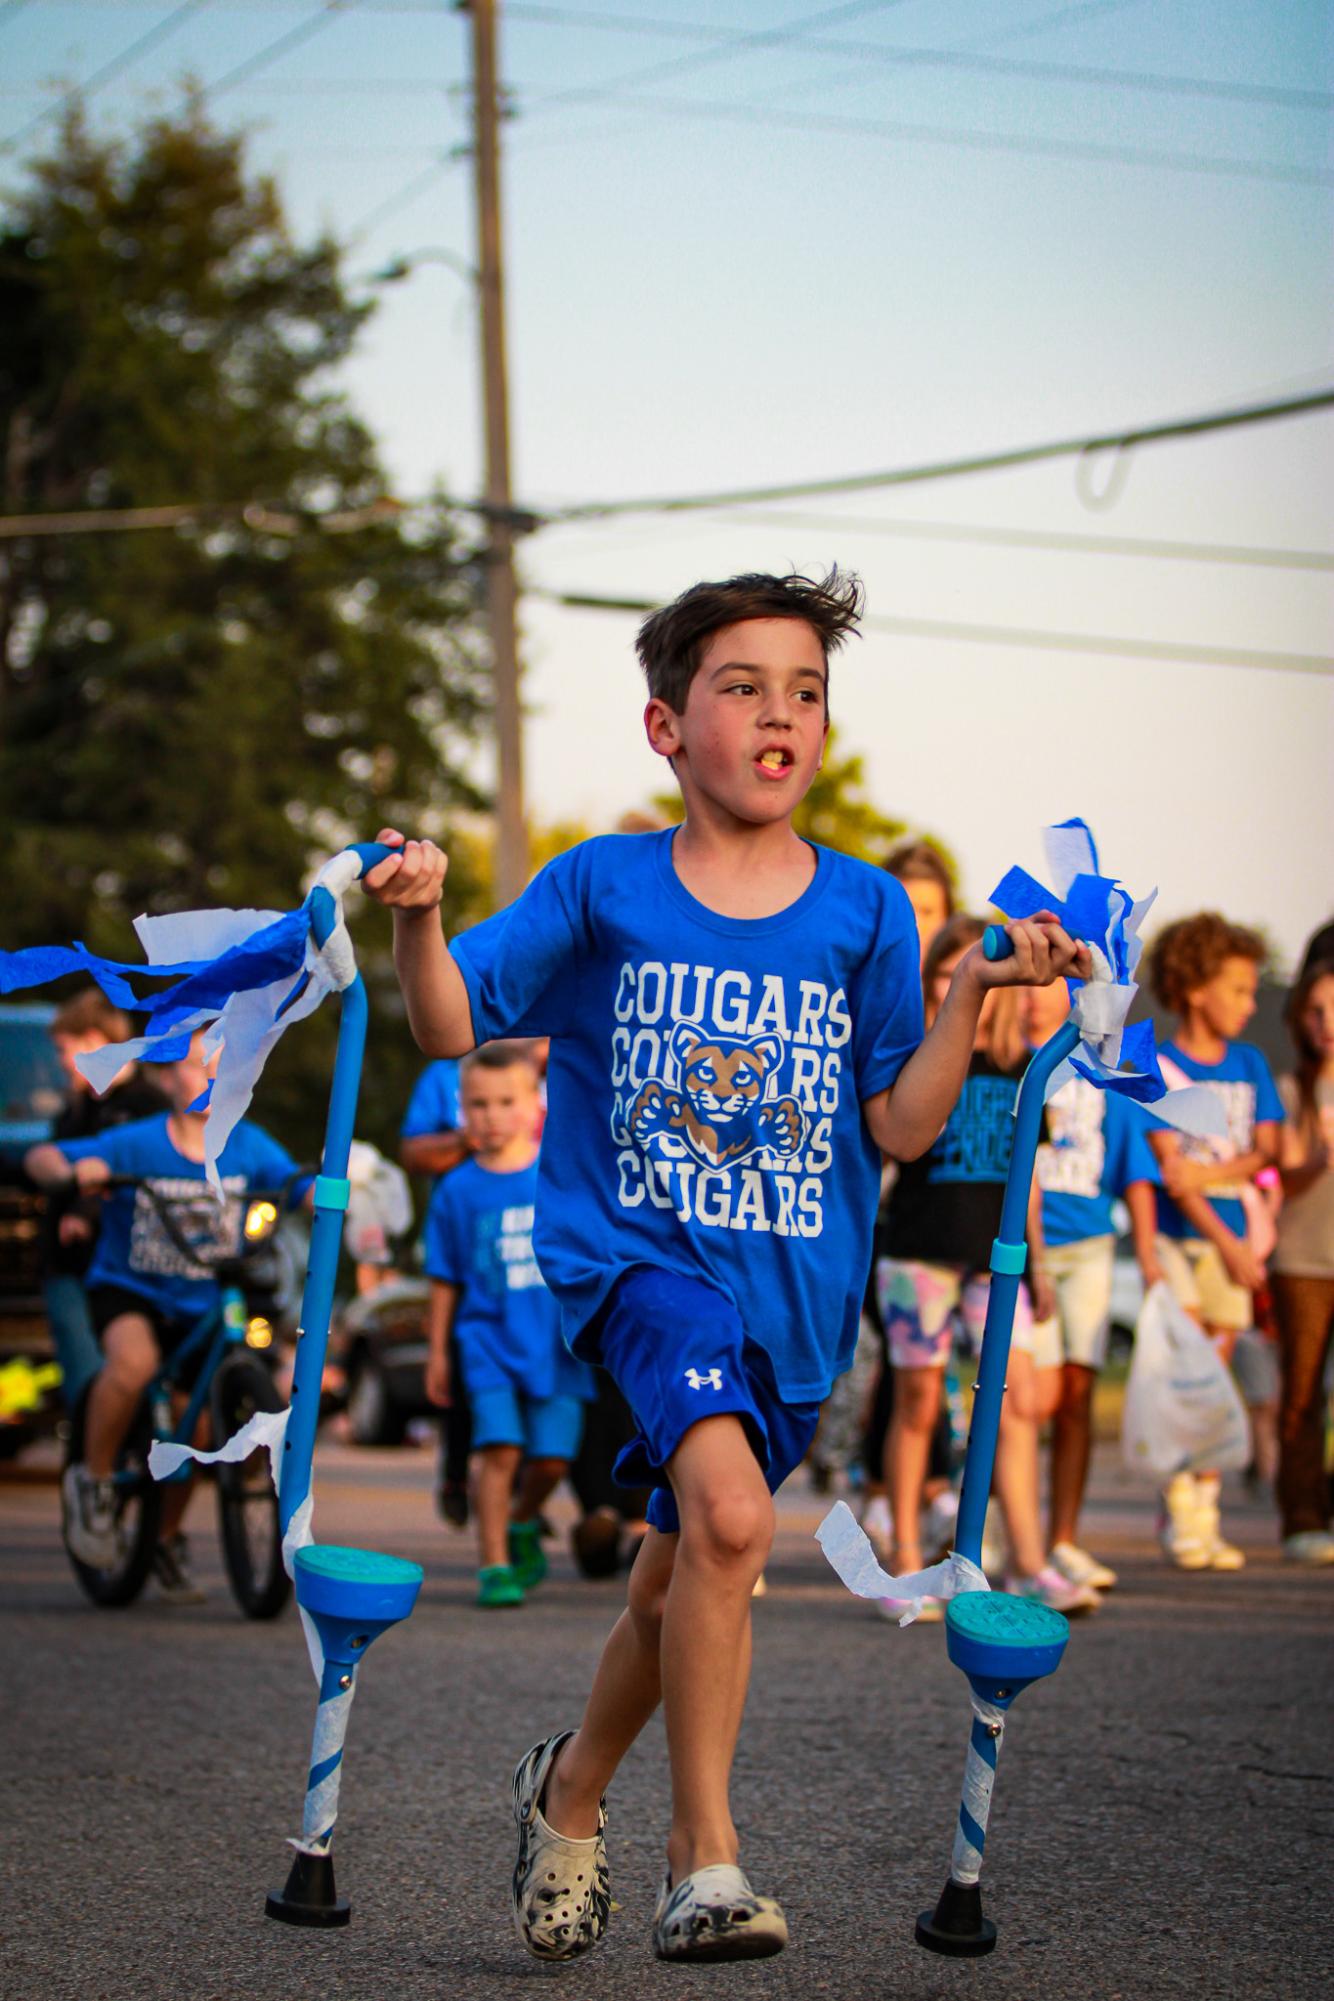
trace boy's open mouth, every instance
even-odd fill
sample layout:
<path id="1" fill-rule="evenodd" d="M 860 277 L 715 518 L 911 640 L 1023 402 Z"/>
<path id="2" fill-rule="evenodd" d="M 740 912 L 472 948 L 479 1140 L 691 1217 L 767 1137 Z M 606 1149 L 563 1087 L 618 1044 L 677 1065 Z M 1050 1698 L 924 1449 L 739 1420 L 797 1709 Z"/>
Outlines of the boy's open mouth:
<path id="1" fill-rule="evenodd" d="M 756 761 L 762 770 L 773 773 L 779 773 L 790 767 L 794 761 L 792 754 L 789 750 L 781 746 L 769 746 L 759 756 Z"/>

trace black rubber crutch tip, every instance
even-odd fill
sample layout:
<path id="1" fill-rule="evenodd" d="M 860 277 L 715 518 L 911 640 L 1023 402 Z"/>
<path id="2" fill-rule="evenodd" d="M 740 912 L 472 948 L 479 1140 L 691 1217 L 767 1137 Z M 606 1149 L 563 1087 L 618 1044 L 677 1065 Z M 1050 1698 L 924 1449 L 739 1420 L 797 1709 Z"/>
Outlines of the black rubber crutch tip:
<path id="1" fill-rule="evenodd" d="M 934 1910 L 920 1914 L 914 1927 L 917 1945 L 942 1955 L 964 1957 L 983 1956 L 995 1948 L 998 1927 L 982 1915 L 980 1886 L 961 1885 L 949 1878 Z"/>
<path id="2" fill-rule="evenodd" d="M 351 1913 L 349 1900 L 337 1898 L 332 1855 L 297 1851 L 283 1891 L 270 1891 L 266 1896 L 265 1913 L 269 1918 L 290 1924 L 316 1928 L 335 1928 L 348 1925 Z"/>

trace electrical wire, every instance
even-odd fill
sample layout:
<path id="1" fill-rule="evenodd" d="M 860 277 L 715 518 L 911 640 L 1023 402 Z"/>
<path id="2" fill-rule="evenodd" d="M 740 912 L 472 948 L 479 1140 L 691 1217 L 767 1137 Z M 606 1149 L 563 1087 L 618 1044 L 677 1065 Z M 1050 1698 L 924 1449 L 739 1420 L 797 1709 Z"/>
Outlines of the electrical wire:
<path id="1" fill-rule="evenodd" d="M 1119 536 L 1093 536 L 1067 532 L 916 520 L 899 520 L 761 511 L 725 514 L 724 518 L 742 525 L 790 527 L 806 530 L 825 529 L 841 534 L 861 534 L 1105 556 L 1143 558 L 1317 572 L 1334 572 L 1334 552 Z"/>
<path id="2" fill-rule="evenodd" d="M 325 0 L 319 11 L 202 88 L 198 94 L 202 98 L 213 98 L 241 83 L 331 25 L 337 16 L 355 10 L 359 0 Z"/>
<path id="3" fill-rule="evenodd" d="M 1090 455 L 1109 450 L 1122 454 L 1137 447 L 1318 412 L 1334 404 L 1334 387 L 1278 402 L 1169 421 L 1124 431 L 1044 443 L 881 472 L 713 493 L 608 502 L 586 502 L 547 510 L 544 519 L 555 521 L 591 520 L 632 513 L 696 511 L 849 492 L 874 490 L 1019 467 L 1065 457 Z"/>
<path id="4" fill-rule="evenodd" d="M 1247 668 L 1321 675 L 1334 673 L 1334 657 L 1128 637 L 1115 637 L 993 625 L 866 614 L 861 621 L 863 628 L 898 636 L 1049 651 L 1236 668 Z M 524 594 L 569 609 L 607 611 L 640 615 L 658 609 L 658 600 L 527 587 Z"/>
<path id="5" fill-rule="evenodd" d="M 14 149 L 52 117 L 57 116 L 83 102 L 141 56 L 148 53 L 186 24 L 188 19 L 210 4 L 210 0 L 184 0 L 171 14 L 148 30 L 82 82 L 45 106 L 15 131 L 0 139 L 0 154 Z"/>

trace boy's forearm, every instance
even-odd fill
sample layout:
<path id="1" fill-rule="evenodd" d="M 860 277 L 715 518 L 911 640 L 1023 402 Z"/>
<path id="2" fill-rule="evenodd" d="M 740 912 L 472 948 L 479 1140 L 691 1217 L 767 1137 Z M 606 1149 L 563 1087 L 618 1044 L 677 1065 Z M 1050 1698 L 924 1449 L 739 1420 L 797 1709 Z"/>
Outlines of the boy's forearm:
<path id="1" fill-rule="evenodd" d="M 1227 1251 L 1239 1240 L 1218 1215 L 1212 1204 L 1204 1195 L 1192 1192 L 1173 1198 L 1177 1208 L 1190 1226 L 1192 1233 L 1211 1242 L 1221 1251 Z"/>
<path id="2" fill-rule="evenodd" d="M 894 1159 L 908 1161 L 925 1153 L 940 1133 L 958 1098 L 968 1071 L 984 994 L 982 987 L 961 967 L 928 1034 L 903 1068 L 889 1093 L 867 1103 L 867 1123 L 877 1144 Z"/>
<path id="3" fill-rule="evenodd" d="M 1132 1240 L 1137 1261 L 1146 1279 L 1151 1272 L 1156 1275 L 1160 1272 L 1156 1241 L 1157 1208 L 1154 1185 L 1145 1179 L 1127 1184 L 1124 1193 L 1124 1199 L 1130 1216 Z"/>
<path id="4" fill-rule="evenodd" d="M 394 960 L 412 1032 L 422 1052 L 434 1058 L 462 1056 L 475 1046 L 470 1000 L 464 979 L 446 944 L 438 910 L 394 910 Z"/>

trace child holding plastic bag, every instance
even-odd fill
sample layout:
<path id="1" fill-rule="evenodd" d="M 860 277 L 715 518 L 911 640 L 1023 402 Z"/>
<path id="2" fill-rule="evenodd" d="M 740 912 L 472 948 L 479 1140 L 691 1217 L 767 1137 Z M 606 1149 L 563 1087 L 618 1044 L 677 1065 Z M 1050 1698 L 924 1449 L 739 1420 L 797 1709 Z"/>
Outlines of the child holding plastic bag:
<path id="1" fill-rule="evenodd" d="M 1168 925 L 1149 956 L 1150 979 L 1157 998 L 1180 1018 L 1174 1037 L 1163 1046 L 1161 1069 L 1170 1084 L 1202 1084 L 1220 1096 L 1226 1113 L 1227 1137 L 1198 1138 L 1159 1128 L 1149 1137 L 1163 1178 L 1158 1198 L 1158 1252 L 1163 1274 L 1178 1302 L 1197 1318 L 1226 1362 L 1239 1334 L 1253 1323 L 1252 1295 L 1264 1282 L 1264 1268 L 1249 1242 L 1243 1189 L 1277 1160 L 1283 1107 L 1266 1061 L 1258 1049 L 1237 1039 L 1253 1015 L 1265 947 L 1259 935 L 1209 911 Z M 1221 1535 L 1219 1515 L 1220 1468 L 1178 1471 L 1165 1489 L 1160 1538 L 1164 1552 L 1179 1569 L 1234 1570 L 1244 1566 L 1244 1554 Z"/>

